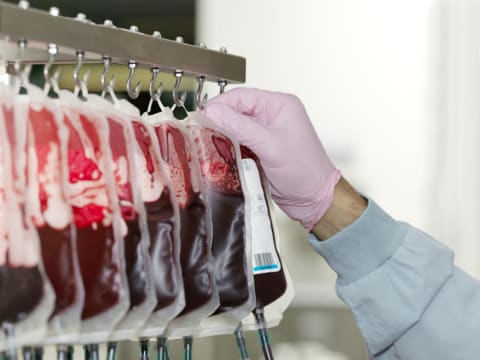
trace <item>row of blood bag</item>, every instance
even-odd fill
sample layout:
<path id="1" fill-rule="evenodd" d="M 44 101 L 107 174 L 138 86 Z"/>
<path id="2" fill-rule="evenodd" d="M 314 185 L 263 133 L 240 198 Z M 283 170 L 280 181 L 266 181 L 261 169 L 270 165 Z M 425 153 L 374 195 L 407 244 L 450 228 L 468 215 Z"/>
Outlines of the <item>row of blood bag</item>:
<path id="1" fill-rule="evenodd" d="M 126 100 L 106 99 L 92 93 L 81 99 L 69 91 L 61 90 L 55 99 L 49 98 L 38 88 L 28 84 L 26 95 L 20 95 L 8 86 L 0 88 L 0 322 L 0 351 L 24 346 L 50 344 L 93 344 L 133 339 L 203 336 L 231 333 L 243 322 L 244 328 L 255 329 L 252 311 L 271 308 L 272 317 L 280 317 L 288 302 L 288 274 L 278 255 L 267 184 L 254 154 L 238 145 L 199 112 L 193 112 L 183 121 L 176 120 L 171 109 L 160 104 L 163 111 L 152 115 L 143 115 Z"/>

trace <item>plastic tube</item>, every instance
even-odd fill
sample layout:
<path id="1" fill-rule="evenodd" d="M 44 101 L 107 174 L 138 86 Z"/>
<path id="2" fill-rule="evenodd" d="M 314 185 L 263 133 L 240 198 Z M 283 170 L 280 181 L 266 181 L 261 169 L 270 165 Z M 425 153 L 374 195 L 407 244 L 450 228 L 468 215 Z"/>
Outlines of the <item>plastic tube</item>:
<path id="1" fill-rule="evenodd" d="M 3 359 L 4 360 L 16 360 L 17 358 L 17 349 L 13 346 L 11 342 L 12 338 L 14 335 L 14 328 L 12 325 L 8 324 L 3 324 L 2 326 L 2 330 L 4 334 L 6 341 L 7 347 L 6 345 L 6 350 L 2 353 Z"/>
<path id="2" fill-rule="evenodd" d="M 91 344 L 90 347 L 91 360 L 99 360 L 99 348 L 98 344 Z"/>
<path id="3" fill-rule="evenodd" d="M 68 346 L 64 345 L 61 345 L 57 346 L 57 360 L 68 360 L 68 350 L 69 352 Z M 24 355 L 24 360 L 25 360 L 25 356 Z"/>
<path id="4" fill-rule="evenodd" d="M 167 345 L 166 346 L 167 338 L 165 337 L 157 337 L 157 355 L 156 360 L 167 360 L 168 358 Z"/>
<path id="5" fill-rule="evenodd" d="M 190 336 L 186 336 L 188 337 L 184 337 L 184 360 L 192 360 L 192 354 L 193 338 Z"/>
<path id="6" fill-rule="evenodd" d="M 43 347 L 34 347 L 33 352 L 34 350 L 34 360 L 43 360 L 44 351 Z"/>
<path id="7" fill-rule="evenodd" d="M 115 360 L 116 354 L 116 349 L 117 343 L 115 342 L 108 342 L 107 345 L 107 360 Z"/>
<path id="8" fill-rule="evenodd" d="M 140 347 L 141 355 L 140 359 L 143 360 L 149 360 L 149 340 L 147 339 L 143 339 L 141 340 L 140 341 Z"/>
<path id="9" fill-rule="evenodd" d="M 258 326 L 258 333 L 261 345 L 265 360 L 272 360 L 274 359 L 270 344 L 269 336 L 264 315 L 264 308 L 256 308 L 254 311 L 254 315 Z"/>
<path id="10" fill-rule="evenodd" d="M 67 348 L 67 360 L 73 360 L 74 358 L 74 347 L 72 345 L 68 345 Z"/>
<path id="11" fill-rule="evenodd" d="M 22 348 L 22 352 L 23 360 L 34 360 L 34 357 L 33 348 L 29 346 L 26 346 Z M 7 357 L 4 358 L 7 359 Z"/>
<path id="12" fill-rule="evenodd" d="M 84 345 L 84 360 L 90 360 L 91 357 L 89 345 Z"/>
<path id="13" fill-rule="evenodd" d="M 99 360 L 99 345 L 97 344 L 88 344 L 84 346 L 85 358 L 85 360 Z"/>
<path id="14" fill-rule="evenodd" d="M 242 328 L 241 323 L 237 328 L 234 333 L 238 347 L 240 352 L 241 360 L 249 360 L 248 350 L 246 344 L 244 336 L 242 330 Z"/>

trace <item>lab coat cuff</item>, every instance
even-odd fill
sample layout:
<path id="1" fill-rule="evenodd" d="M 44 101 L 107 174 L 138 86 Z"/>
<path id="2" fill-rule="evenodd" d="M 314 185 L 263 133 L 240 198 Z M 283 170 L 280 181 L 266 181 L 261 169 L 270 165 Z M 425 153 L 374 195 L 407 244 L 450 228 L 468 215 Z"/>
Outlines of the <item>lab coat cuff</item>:
<path id="1" fill-rule="evenodd" d="M 327 240 L 321 241 L 312 233 L 309 234 L 309 242 L 317 252 L 323 256 L 330 266 L 338 275 L 337 283 L 341 285 L 348 284 L 357 280 L 376 269 L 389 260 L 402 243 L 408 230 L 407 225 L 396 221 L 385 212 L 372 200 L 368 199 L 368 207 L 356 221 L 332 237 Z"/>

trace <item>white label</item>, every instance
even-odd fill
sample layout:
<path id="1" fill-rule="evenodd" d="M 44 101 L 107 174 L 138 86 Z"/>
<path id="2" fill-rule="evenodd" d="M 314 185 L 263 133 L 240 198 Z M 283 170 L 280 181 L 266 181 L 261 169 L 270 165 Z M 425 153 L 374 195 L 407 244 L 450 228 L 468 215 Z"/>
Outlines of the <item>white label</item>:
<path id="1" fill-rule="evenodd" d="M 269 216 L 267 203 L 265 197 L 258 169 L 254 160 L 250 159 L 243 159 L 242 163 L 247 190 L 250 198 L 250 204 L 251 208 L 249 221 L 251 230 L 252 247 L 253 273 L 257 274 L 273 272 L 278 272 L 281 268 L 281 264 L 278 258 L 275 248 L 275 241 L 273 235 L 271 220 Z"/>

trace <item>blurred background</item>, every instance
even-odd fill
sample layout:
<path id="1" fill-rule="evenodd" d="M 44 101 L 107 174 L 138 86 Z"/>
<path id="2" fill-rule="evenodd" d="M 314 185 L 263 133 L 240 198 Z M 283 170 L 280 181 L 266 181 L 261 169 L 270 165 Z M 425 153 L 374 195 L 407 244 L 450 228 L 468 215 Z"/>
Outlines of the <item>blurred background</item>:
<path id="1" fill-rule="evenodd" d="M 224 45 L 233 53 L 247 57 L 247 86 L 294 93 L 302 99 L 321 139 L 335 164 L 358 190 L 370 196 L 396 218 L 408 222 L 432 235 L 455 250 L 457 264 L 475 277 L 480 277 L 480 195 L 479 191 L 480 109 L 480 2 L 473 0 L 366 0 L 254 1 L 230 2 L 219 0 L 198 0 L 196 11 L 196 38 L 215 48 Z M 316 256 L 305 242 L 305 234 L 302 229 L 280 215 L 283 254 L 291 271 L 296 290 L 296 297 L 282 324 L 273 333 L 274 343 L 289 342 L 301 347 L 300 342 L 320 343 L 351 360 L 367 359 L 362 341 L 350 312 L 336 298 L 334 287 L 335 277 L 320 257 Z M 303 355 L 297 358 L 334 359 L 333 355 L 323 355 L 318 349 L 313 357 Z"/>
<path id="2" fill-rule="evenodd" d="M 475 277 L 480 276 L 480 193 L 480 168 L 477 154 L 480 149 L 480 51 L 480 2 L 473 0 L 315 0 L 291 1 L 287 0 L 239 1 L 212 0 L 140 1 L 32 1 L 32 6 L 40 8 L 59 7 L 62 14 L 72 16 L 81 11 L 97 23 L 109 18 L 118 26 L 137 25 L 143 33 L 160 30 L 165 38 L 173 38 L 180 34 L 189 43 L 205 42 L 209 48 L 227 47 L 228 52 L 247 57 L 247 86 L 294 93 L 302 99 L 333 161 L 358 190 L 370 196 L 396 218 L 411 223 L 452 247 L 456 252 L 456 263 Z M 281 325 L 270 332 L 277 359 L 367 360 L 363 342 L 351 313 L 335 296 L 335 276 L 324 262 L 307 244 L 305 231 L 278 211 L 282 253 L 292 275 L 296 290 L 296 296 Z M 233 336 L 195 340 L 195 359 L 239 359 Z M 247 341 L 253 360 L 262 358 L 255 334 L 248 334 Z M 119 353 L 122 359 L 135 357 L 138 351 L 133 345 L 125 345 Z M 173 343 L 173 359 L 181 359 L 180 343 Z M 218 93 L 217 84 L 208 84 L 210 98 Z"/>

